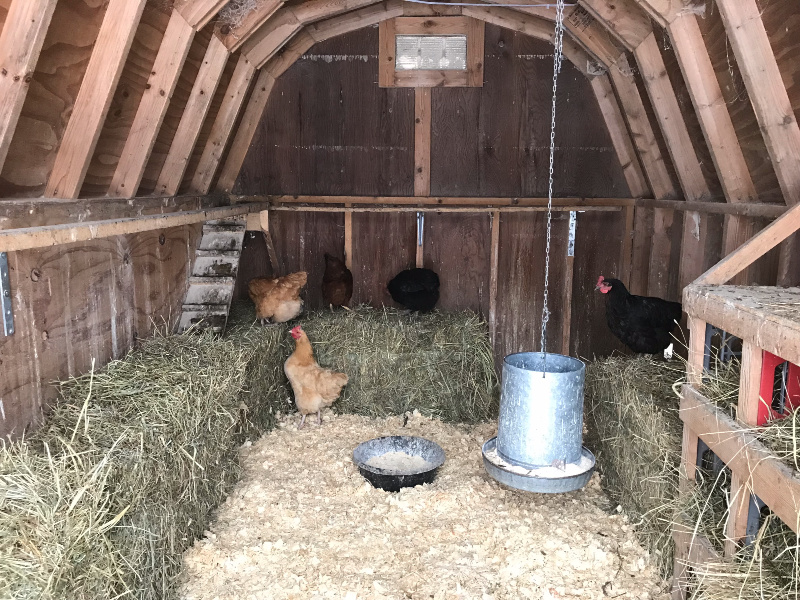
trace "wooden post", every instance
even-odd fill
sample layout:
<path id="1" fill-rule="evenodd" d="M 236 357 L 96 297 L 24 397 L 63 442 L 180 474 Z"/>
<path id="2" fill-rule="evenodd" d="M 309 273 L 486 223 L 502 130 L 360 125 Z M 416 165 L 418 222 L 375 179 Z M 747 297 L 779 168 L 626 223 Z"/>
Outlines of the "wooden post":
<path id="1" fill-rule="evenodd" d="M 497 211 L 491 212 L 491 232 L 490 255 L 490 271 L 489 294 L 489 326 L 492 345 L 494 346 L 496 339 L 496 326 L 497 304 L 499 257 L 500 213 Z"/>
<path id="2" fill-rule="evenodd" d="M 146 0 L 110 0 L 98 36 L 46 187 L 46 196 L 64 198 L 77 198 L 79 194 L 104 122 L 138 25 Z"/>
<path id="3" fill-rule="evenodd" d="M 1 172 L 16 127 L 56 4 L 58 0 L 26 0 L 12 2 L 4 24 L 0 29 L 0 70 L 4 75 L 0 80 L 0 170 Z"/>
<path id="4" fill-rule="evenodd" d="M 414 174 L 414 196 L 430 196 L 431 109 L 431 88 L 415 88 L 415 136 L 414 155 L 415 159 Z M 424 263 L 424 238 L 419 240 L 420 232 L 418 231 L 417 235 L 416 258 L 416 267 L 421 268 Z"/>
<path id="5" fill-rule="evenodd" d="M 185 61 L 194 38 L 195 31 L 177 11 L 173 11 L 150 74 L 148 82 L 118 163 L 108 192 L 109 196 L 119 198 L 133 198 L 137 191 Z"/>
<path id="6" fill-rule="evenodd" d="M 279 272 L 279 266 L 276 252 L 269 228 L 269 210 L 259 211 L 260 227 L 265 240 L 269 258 L 274 276 L 278 276 Z"/>
<path id="7" fill-rule="evenodd" d="M 571 333 L 571 316 L 572 292 L 574 277 L 574 256 L 565 256 L 565 271 L 564 280 L 565 284 L 563 302 L 561 353 L 568 357 L 569 352 Z"/>
<path id="8" fill-rule="evenodd" d="M 156 189 L 157 194 L 169 196 L 178 192 L 202 126 L 229 56 L 227 49 L 217 37 L 212 37 L 188 100 L 157 182 Z"/>
<path id="9" fill-rule="evenodd" d="M 353 249 L 352 226 L 352 212 L 346 212 L 344 215 L 344 244 L 345 264 L 348 269 L 352 270 L 352 257 Z M 351 207 L 352 203 L 345 203 L 345 207 Z"/>

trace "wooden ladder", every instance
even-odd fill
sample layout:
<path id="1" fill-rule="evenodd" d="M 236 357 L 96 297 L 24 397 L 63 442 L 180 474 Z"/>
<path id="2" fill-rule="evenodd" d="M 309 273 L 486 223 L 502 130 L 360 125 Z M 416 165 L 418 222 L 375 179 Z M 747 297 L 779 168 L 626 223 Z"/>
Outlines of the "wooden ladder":
<path id="1" fill-rule="evenodd" d="M 232 218 L 228 219 L 207 221 L 203 226 L 202 238 L 198 247 L 177 331 L 182 332 L 195 325 L 202 328 L 209 328 L 218 333 L 224 332 L 227 321 L 242 249 L 246 225 L 245 218 Z"/>

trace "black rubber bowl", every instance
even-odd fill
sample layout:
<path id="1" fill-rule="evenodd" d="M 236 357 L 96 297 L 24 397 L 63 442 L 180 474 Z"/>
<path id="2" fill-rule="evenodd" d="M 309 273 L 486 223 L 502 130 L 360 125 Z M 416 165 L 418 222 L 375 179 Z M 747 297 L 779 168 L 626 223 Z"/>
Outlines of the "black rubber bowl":
<path id="1" fill-rule="evenodd" d="M 439 468 L 445 460 L 445 453 L 439 445 L 429 440 L 420 437 L 410 436 L 387 436 L 370 440 L 361 444 L 354 450 L 353 461 L 358 467 L 360 472 L 374 487 L 391 492 L 395 492 L 405 487 L 409 487 L 432 482 Z M 378 468 L 367 464 L 370 459 L 390 452 L 402 452 L 410 455 L 423 457 L 432 466 L 422 471 L 397 471 Z"/>

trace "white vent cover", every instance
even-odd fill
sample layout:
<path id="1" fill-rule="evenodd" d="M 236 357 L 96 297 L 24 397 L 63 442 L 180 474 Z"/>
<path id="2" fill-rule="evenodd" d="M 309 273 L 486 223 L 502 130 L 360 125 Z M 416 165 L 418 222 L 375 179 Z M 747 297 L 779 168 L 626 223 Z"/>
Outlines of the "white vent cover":
<path id="1" fill-rule="evenodd" d="M 396 70 L 466 70 L 466 59 L 467 39 L 466 35 L 396 35 L 396 59 L 395 64 Z"/>

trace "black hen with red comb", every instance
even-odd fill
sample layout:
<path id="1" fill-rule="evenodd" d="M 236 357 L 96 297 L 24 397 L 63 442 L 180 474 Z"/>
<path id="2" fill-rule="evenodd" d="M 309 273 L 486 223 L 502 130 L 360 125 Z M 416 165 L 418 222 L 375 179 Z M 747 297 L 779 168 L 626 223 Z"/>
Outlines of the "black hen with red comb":
<path id="1" fill-rule="evenodd" d="M 606 316 L 608 327 L 615 336 L 634 352 L 649 354 L 658 354 L 665 350 L 673 341 L 671 334 L 682 316 L 682 307 L 680 303 L 668 301 L 657 297 L 645 297 L 630 294 L 622 282 L 616 279 L 606 279 L 600 275 L 595 289 L 606 295 Z"/>

